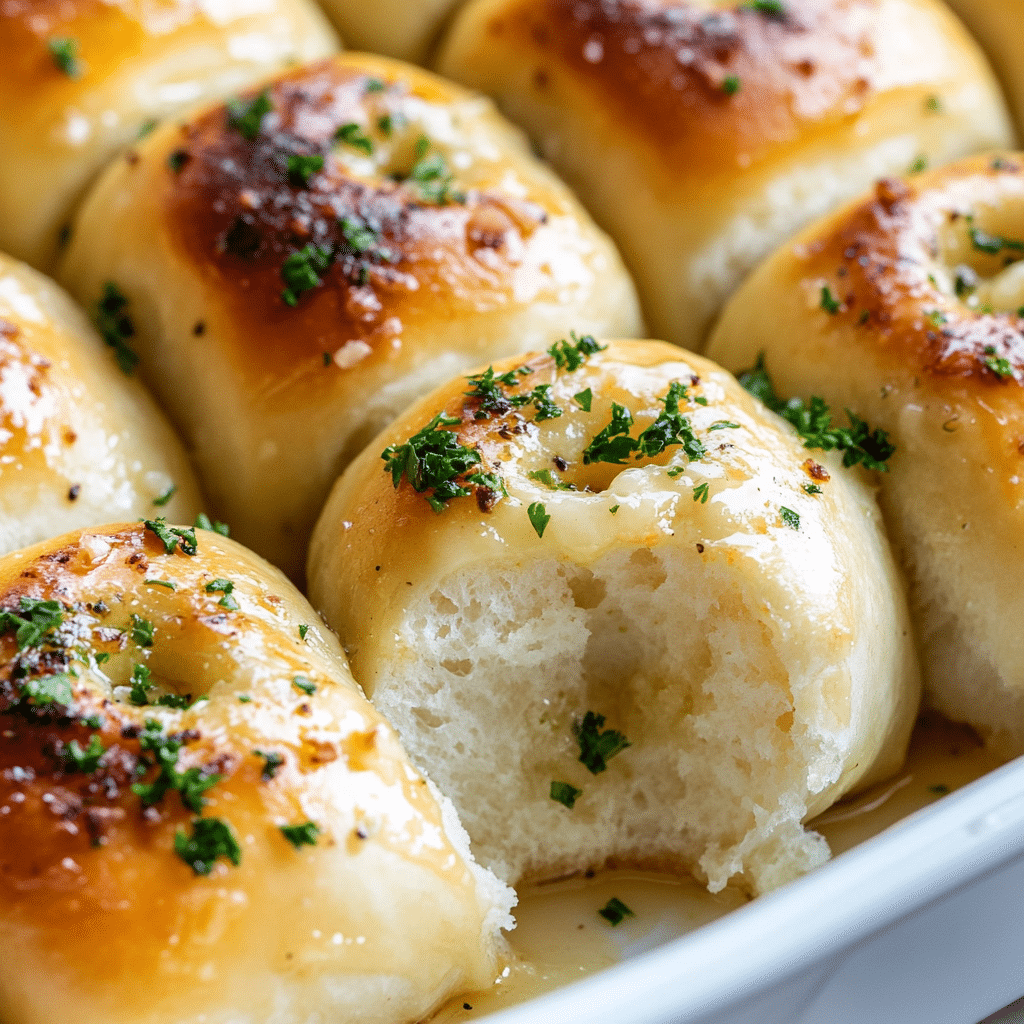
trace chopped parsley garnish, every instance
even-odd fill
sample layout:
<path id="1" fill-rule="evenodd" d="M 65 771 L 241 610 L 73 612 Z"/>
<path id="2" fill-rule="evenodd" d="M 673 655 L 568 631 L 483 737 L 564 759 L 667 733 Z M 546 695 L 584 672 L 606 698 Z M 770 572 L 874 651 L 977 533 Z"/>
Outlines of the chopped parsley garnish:
<path id="1" fill-rule="evenodd" d="M 527 474 L 528 478 L 536 481 L 553 490 L 576 490 L 573 484 L 562 482 L 548 469 L 529 471 Z"/>
<path id="2" fill-rule="evenodd" d="M 179 174 L 192 157 L 186 149 L 179 148 L 171 152 L 167 159 L 168 166 L 173 173 Z"/>
<path id="3" fill-rule="evenodd" d="M 305 845 L 315 846 L 320 831 L 317 825 L 311 821 L 300 825 L 280 826 L 280 831 L 296 850 Z"/>
<path id="4" fill-rule="evenodd" d="M 127 343 L 135 334 L 134 324 L 127 313 L 128 300 L 113 282 L 106 282 L 100 299 L 97 305 L 95 318 L 98 329 L 106 344 L 112 348 L 120 369 L 129 376 L 139 361 L 139 356 Z"/>
<path id="5" fill-rule="evenodd" d="M 830 408 L 821 397 L 813 396 L 807 406 L 800 397 L 784 401 L 778 397 L 766 369 L 763 352 L 761 353 L 754 368 L 739 375 L 739 383 L 751 394 L 795 427 L 807 449 L 843 450 L 843 463 L 847 468 L 861 463 L 870 470 L 887 471 L 886 462 L 896 450 L 882 428 L 870 429 L 866 422 L 847 409 L 850 426 L 845 428 L 832 426 Z"/>
<path id="6" fill-rule="evenodd" d="M 21 686 L 22 698 L 28 698 L 33 705 L 38 707 L 53 704 L 58 704 L 68 708 L 72 704 L 73 698 L 71 675 L 65 673 L 57 673 L 52 675 L 26 681 Z"/>
<path id="7" fill-rule="evenodd" d="M 500 415 L 508 411 L 513 402 L 503 389 L 515 386 L 519 375 L 530 372 L 527 367 L 521 367 L 517 370 L 510 370 L 503 374 L 495 374 L 493 366 L 489 366 L 486 370 L 479 374 L 466 377 L 471 389 L 463 393 L 468 397 L 477 399 L 478 403 L 474 418 L 478 420 L 488 419 L 492 415 Z M 528 398 L 524 398 L 519 404 L 525 404 Z"/>
<path id="8" fill-rule="evenodd" d="M 728 75 L 723 79 L 722 86 L 722 91 L 731 96 L 736 94 L 741 89 L 741 81 L 739 77 L 735 75 Z"/>
<path id="9" fill-rule="evenodd" d="M 167 505 L 171 500 L 178 489 L 177 484 L 172 484 L 163 494 L 153 499 L 152 504 L 155 506 L 162 507 Z"/>
<path id="10" fill-rule="evenodd" d="M 610 507 L 609 510 L 610 514 L 615 515 L 619 510 L 621 505 L 617 504 Z"/>
<path id="11" fill-rule="evenodd" d="M 607 761 L 631 745 L 622 733 L 611 729 L 602 731 L 606 717 L 588 711 L 581 723 L 573 723 L 573 733 L 580 747 L 579 761 L 593 774 L 599 774 L 607 769 Z"/>
<path id="12" fill-rule="evenodd" d="M 573 397 L 582 410 L 586 412 L 591 411 L 593 397 L 591 388 L 588 388 L 583 391 L 576 393 Z"/>
<path id="13" fill-rule="evenodd" d="M 798 513 L 784 506 L 780 508 L 780 514 L 783 521 L 787 526 L 795 530 L 800 530 L 800 517 Z"/>
<path id="14" fill-rule="evenodd" d="M 83 72 L 83 66 L 78 56 L 78 40 L 73 37 L 53 37 L 47 40 L 47 47 L 54 64 L 61 72 L 70 78 L 79 78 Z"/>
<path id="15" fill-rule="evenodd" d="M 287 159 L 287 168 L 288 178 L 291 184 L 297 187 L 306 188 L 312 175 L 322 170 L 324 165 L 324 155 L 316 154 L 311 155 L 303 154 L 290 154 Z"/>
<path id="16" fill-rule="evenodd" d="M 705 482 L 694 488 L 693 495 L 693 501 L 702 503 L 703 504 L 707 502 L 709 495 L 709 484 Z"/>
<path id="17" fill-rule="evenodd" d="M 149 783 L 134 783 L 131 788 L 134 793 L 139 796 L 145 806 L 151 806 L 161 801 L 167 792 L 173 790 L 178 792 L 183 805 L 198 815 L 205 804 L 203 794 L 221 780 L 218 774 L 206 774 L 198 767 L 192 767 L 183 772 L 177 770 L 178 757 L 182 744 L 180 740 L 164 734 L 160 722 L 147 718 L 144 731 L 139 736 L 141 751 L 153 754 L 153 759 L 143 758 L 141 763 L 149 767 L 159 767 L 158 775 Z"/>
<path id="18" fill-rule="evenodd" d="M 131 687 L 129 699 L 132 704 L 138 706 L 149 705 L 148 691 L 154 685 L 151 681 L 151 670 L 143 664 L 136 664 L 133 668 L 131 679 Z"/>
<path id="19" fill-rule="evenodd" d="M 786 14 L 786 10 L 782 0 L 746 0 L 740 6 L 741 10 L 745 9 L 754 11 L 765 16 L 781 19 L 785 18 Z"/>
<path id="20" fill-rule="evenodd" d="M 237 867 L 241 861 L 241 849 L 228 824 L 220 818 L 197 818 L 192 823 L 192 835 L 188 836 L 180 827 L 176 832 L 174 846 L 176 854 L 180 857 L 199 875 L 209 875 L 218 857 L 224 857 Z"/>
<path id="21" fill-rule="evenodd" d="M 357 254 L 361 254 L 371 249 L 379 241 L 377 233 L 359 220 L 349 216 L 344 216 L 338 221 L 343 237 L 347 245 Z"/>
<path id="22" fill-rule="evenodd" d="M 195 527 L 184 528 L 168 526 L 165 517 L 160 517 L 155 520 L 142 520 L 145 528 L 154 533 L 163 544 L 165 553 L 172 554 L 179 546 L 183 554 L 193 557 L 197 552 L 197 540 L 195 534 Z"/>
<path id="23" fill-rule="evenodd" d="M 442 411 L 404 444 L 388 446 L 380 457 L 385 461 L 385 470 L 391 473 L 394 486 L 397 490 L 403 476 L 407 479 L 417 493 L 432 492 L 425 497 L 435 512 L 441 513 L 450 499 L 457 497 L 468 496 L 470 491 L 456 482 L 458 477 L 480 463 L 477 451 L 460 444 L 456 433 L 438 428 L 460 424 L 458 417 L 446 417 Z"/>
<path id="24" fill-rule="evenodd" d="M 559 417 L 563 414 L 561 408 L 554 403 L 549 394 L 551 384 L 539 384 L 529 394 L 514 396 L 511 400 L 511 405 L 520 406 L 532 403 L 535 408 L 534 422 L 538 422 Z"/>
<path id="25" fill-rule="evenodd" d="M 724 429 L 740 429 L 740 425 L 731 421 L 721 420 L 713 423 L 708 427 L 708 432 Z"/>
<path id="26" fill-rule="evenodd" d="M 144 579 L 144 585 L 153 585 L 163 587 L 175 591 L 177 586 L 175 582 L 167 580 L 153 578 L 153 579 Z"/>
<path id="27" fill-rule="evenodd" d="M 378 130 L 386 137 L 390 137 L 394 129 L 394 117 L 390 114 L 384 114 L 378 118 L 377 125 Z"/>
<path id="28" fill-rule="evenodd" d="M 246 694 L 242 694 L 238 696 L 238 701 L 241 703 L 252 703 L 252 697 Z"/>
<path id="29" fill-rule="evenodd" d="M 929 95 L 925 101 L 925 109 L 930 112 L 938 112 L 942 110 L 942 105 L 940 97 L 936 95 Z"/>
<path id="30" fill-rule="evenodd" d="M 139 128 L 136 138 L 140 140 L 152 133 L 157 126 L 159 122 L 156 118 L 151 118 L 142 123 Z"/>
<path id="31" fill-rule="evenodd" d="M 939 784 L 930 785 L 928 788 L 929 792 L 936 795 L 946 795 L 951 791 L 949 786 L 940 782 Z"/>
<path id="32" fill-rule="evenodd" d="M 968 218 L 969 226 L 969 237 L 974 248 L 989 255 L 999 255 L 1004 248 L 1014 251 L 1024 251 L 1024 241 L 1016 240 L 988 233 L 975 226 L 972 218 Z"/>
<path id="33" fill-rule="evenodd" d="M 87 747 L 84 750 L 74 738 L 64 746 L 63 753 L 66 771 L 87 774 L 91 774 L 97 770 L 100 761 L 106 750 L 102 743 L 99 735 L 93 734 Z"/>
<path id="34" fill-rule="evenodd" d="M 160 696 L 156 703 L 157 705 L 167 707 L 176 710 L 187 710 L 192 704 L 191 695 L 165 694 Z"/>
<path id="35" fill-rule="evenodd" d="M 444 205 L 452 202 L 461 203 L 465 202 L 465 195 L 452 187 L 454 179 L 442 154 L 438 153 L 429 154 L 430 142 L 425 136 L 421 136 L 416 145 L 416 162 L 409 173 L 407 180 L 416 187 L 422 201 L 439 205 Z"/>
<path id="36" fill-rule="evenodd" d="M 285 763 L 284 757 L 280 754 L 274 751 L 266 752 L 259 750 L 253 750 L 253 754 L 264 760 L 264 766 L 261 773 L 261 778 L 265 781 L 271 781 L 275 776 L 277 772 Z"/>
<path id="37" fill-rule="evenodd" d="M 914 159 L 908 168 L 908 173 L 913 174 L 920 173 L 927 169 L 928 163 L 927 157 L 923 155 L 920 155 Z"/>
<path id="38" fill-rule="evenodd" d="M 309 625 L 305 624 L 299 624 L 298 629 L 300 639 L 305 640 L 309 629 Z"/>
<path id="39" fill-rule="evenodd" d="M 213 532 L 225 537 L 230 536 L 230 530 L 228 525 L 222 522 L 216 521 L 212 521 L 206 513 L 200 512 L 196 517 L 194 523 L 194 529 L 204 529 L 208 531 Z"/>
<path id="40" fill-rule="evenodd" d="M 614 927 L 621 923 L 624 918 L 635 916 L 633 911 L 617 898 L 613 897 L 607 901 L 605 906 L 598 911 L 598 914 L 605 919 Z"/>
<path id="41" fill-rule="evenodd" d="M 293 679 L 292 683 L 295 688 L 310 696 L 314 695 L 317 688 L 315 684 L 305 676 L 301 675 L 297 675 Z"/>
<path id="42" fill-rule="evenodd" d="M 1002 379 L 1011 378 L 1014 376 L 1013 368 L 1006 358 L 996 355 L 996 350 L 994 346 L 986 346 L 984 350 L 984 365 L 991 371 Z"/>
<path id="43" fill-rule="evenodd" d="M 238 99 L 230 101 L 226 106 L 228 125 L 238 131 L 246 140 L 251 141 L 255 140 L 261 129 L 264 117 L 274 109 L 268 91 L 264 90 L 248 104 Z"/>
<path id="44" fill-rule="evenodd" d="M 608 346 L 601 346 L 590 334 L 579 337 L 574 332 L 570 332 L 571 342 L 564 340 L 557 342 L 546 351 L 554 359 L 557 367 L 572 373 L 581 366 L 589 356 L 603 350 Z"/>
<path id="45" fill-rule="evenodd" d="M 956 267 L 954 271 L 954 287 L 956 295 L 962 299 L 969 297 L 977 288 L 979 281 L 978 274 L 969 266 L 962 264 Z"/>
<path id="46" fill-rule="evenodd" d="M 664 404 L 665 408 L 656 421 L 643 431 L 636 440 L 638 457 L 655 457 L 671 445 L 681 445 L 690 460 L 698 460 L 707 452 L 702 443 L 696 438 L 688 421 L 679 411 L 679 401 L 687 397 L 685 387 L 677 381 L 672 381 L 665 397 L 659 400 Z"/>
<path id="47" fill-rule="evenodd" d="M 550 799 L 560 803 L 570 809 L 574 807 L 575 802 L 582 793 L 582 790 L 577 788 L 566 782 L 552 781 L 550 785 Z"/>
<path id="48" fill-rule="evenodd" d="M 937 309 L 928 311 L 925 315 L 927 320 L 935 327 L 942 327 L 947 321 L 947 317 L 942 311 Z"/>
<path id="49" fill-rule="evenodd" d="M 819 485 L 811 483 L 802 485 L 802 489 L 809 495 L 823 494 L 823 490 Z"/>
<path id="50" fill-rule="evenodd" d="M 839 313 L 842 307 L 842 303 L 834 296 L 828 285 L 822 285 L 820 295 L 820 308 L 831 315 Z"/>
<path id="51" fill-rule="evenodd" d="M 19 651 L 39 644 L 47 634 L 59 628 L 63 621 L 64 610 L 60 602 L 21 596 L 18 611 L 0 611 L 0 635 L 14 631 Z"/>
<path id="52" fill-rule="evenodd" d="M 628 434 L 634 420 L 628 408 L 612 402 L 610 423 L 596 435 L 583 453 L 583 464 L 602 462 L 622 465 L 636 450 L 636 442 Z"/>
<path id="53" fill-rule="evenodd" d="M 539 502 L 534 502 L 528 508 L 528 516 L 533 527 L 539 538 L 542 538 L 545 530 L 551 518 L 550 514 L 547 514 L 543 503 Z"/>
<path id="54" fill-rule="evenodd" d="M 94 660 L 97 665 L 103 664 L 109 661 L 111 655 L 107 652 L 99 652 L 94 655 Z"/>
<path id="55" fill-rule="evenodd" d="M 151 622 L 135 613 L 131 614 L 131 637 L 134 642 L 140 646 L 145 647 L 152 647 L 154 642 L 154 626 Z"/>
<path id="56" fill-rule="evenodd" d="M 216 579 L 204 585 L 206 593 L 220 593 L 223 595 L 218 602 L 219 605 L 229 610 L 239 610 L 239 605 L 232 595 L 234 588 L 234 582 L 224 579 Z"/>
<path id="57" fill-rule="evenodd" d="M 365 80 L 364 88 L 367 93 L 378 92 L 384 91 L 385 87 L 385 83 L 381 80 L 376 78 L 369 78 Z"/>
<path id="58" fill-rule="evenodd" d="M 340 126 L 335 132 L 334 137 L 336 141 L 346 144 L 362 151 L 368 156 L 373 154 L 374 148 L 373 141 L 366 135 L 358 124 L 352 122 Z"/>
<path id="59" fill-rule="evenodd" d="M 333 254 L 329 248 L 319 246 L 314 243 L 308 243 L 304 248 L 292 254 L 285 259 L 281 269 L 281 276 L 286 286 L 281 293 L 282 298 L 287 305 L 295 307 L 301 295 L 320 286 L 323 282 L 320 275 L 326 273 L 333 261 Z"/>

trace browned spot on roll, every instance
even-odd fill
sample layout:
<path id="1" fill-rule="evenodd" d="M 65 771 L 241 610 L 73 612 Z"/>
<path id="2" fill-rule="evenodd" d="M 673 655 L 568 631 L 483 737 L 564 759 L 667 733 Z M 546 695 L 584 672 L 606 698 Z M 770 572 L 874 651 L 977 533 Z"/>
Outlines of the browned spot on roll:
<path id="1" fill-rule="evenodd" d="M 501 16 L 505 28 L 525 43 L 553 54 L 600 97 L 596 101 L 624 129 L 642 133 L 647 144 L 694 170 L 730 165 L 741 154 L 753 160 L 769 147 L 790 141 L 814 122 L 832 123 L 860 110 L 873 86 L 875 48 L 870 26 L 877 0 L 786 0 L 782 17 L 737 4 L 730 9 L 710 10 L 700 4 L 681 2 L 655 4 L 634 0 L 526 0 Z"/>

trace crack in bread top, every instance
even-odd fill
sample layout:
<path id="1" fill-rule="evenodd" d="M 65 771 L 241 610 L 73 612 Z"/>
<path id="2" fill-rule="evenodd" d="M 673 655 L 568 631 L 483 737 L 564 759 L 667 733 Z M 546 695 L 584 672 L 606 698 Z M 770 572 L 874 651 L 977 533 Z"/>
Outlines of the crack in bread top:
<path id="1" fill-rule="evenodd" d="M 595 102 L 617 125 L 642 135 L 647 146 L 696 173 L 735 163 L 736 158 L 756 160 L 773 147 L 794 141 L 818 125 L 830 125 L 860 111 L 871 93 L 875 76 L 874 16 L 878 0 L 787 0 L 774 15 L 740 3 L 712 10 L 706 4 L 641 0 L 526 0 L 490 20 L 489 33 L 496 38 L 508 36 L 535 53 L 534 86 L 541 94 L 564 69 L 595 93 Z"/>
<path id="2" fill-rule="evenodd" d="M 1020 385 L 1024 379 L 1024 287 L 1011 290 L 1018 296 L 1009 309 L 992 305 L 993 287 L 1003 275 L 1013 274 L 1024 255 L 1024 166 L 1017 159 L 998 157 L 981 158 L 915 180 L 887 179 L 880 181 L 869 198 L 853 207 L 823 236 L 796 247 L 798 273 L 811 301 L 825 287 L 838 308 L 818 314 L 841 328 L 853 330 L 865 346 L 874 348 L 916 372 L 940 378 L 970 378 L 987 387 Z"/>
<path id="3" fill-rule="evenodd" d="M 405 327 L 500 309 L 515 304 L 514 275 L 533 232 L 548 219 L 541 205 L 508 194 L 460 186 L 460 170 L 443 144 L 418 126 L 410 106 L 441 106 L 445 98 L 434 84 L 413 85 L 326 60 L 277 81 L 262 94 L 250 91 L 236 106 L 217 107 L 184 128 L 167 170 L 165 213 L 169 234 L 229 312 L 238 364 L 258 378 L 313 371 L 329 362 L 340 368 L 398 358 Z M 287 264 L 304 258 L 311 255 L 313 272 L 299 289 L 289 286 Z M 250 109 L 263 95 L 267 112 L 242 131 L 232 110 Z M 496 161 L 497 176 L 508 165 Z"/>

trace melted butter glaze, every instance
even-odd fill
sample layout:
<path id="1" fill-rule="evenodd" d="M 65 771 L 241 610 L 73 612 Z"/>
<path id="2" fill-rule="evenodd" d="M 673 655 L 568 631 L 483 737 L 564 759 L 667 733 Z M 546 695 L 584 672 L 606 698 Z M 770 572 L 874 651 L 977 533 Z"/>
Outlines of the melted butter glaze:
<path id="1" fill-rule="evenodd" d="M 542 59 L 545 52 L 595 92 L 620 126 L 635 132 L 671 163 L 683 163 L 694 173 L 731 164 L 740 156 L 755 158 L 806 133 L 813 124 L 828 125 L 857 114 L 872 93 L 875 49 L 869 17 L 877 5 L 876 0 L 794 0 L 786 3 L 784 16 L 765 15 L 740 4 L 712 10 L 706 4 L 641 0 L 527 0 L 491 20 L 489 33 L 528 41 L 540 54 L 533 82 L 541 91 L 555 71 Z M 731 93 L 726 82 L 733 77 L 739 88 Z"/>
<path id="2" fill-rule="evenodd" d="M 181 151 L 185 164 L 177 175 L 169 170 L 165 221 L 190 261 L 215 280 L 231 312 L 238 367 L 249 373 L 279 378 L 299 366 L 320 367 L 325 335 L 370 347 L 358 362 L 396 358 L 404 323 L 429 314 L 443 298 L 450 316 L 502 307 L 513 299 L 511 278 L 525 243 L 547 216 L 537 205 L 508 196 L 470 189 L 462 201 L 425 202 L 412 186 L 376 170 L 364 179 L 353 175 L 340 157 L 334 134 L 343 125 L 373 126 L 386 113 L 398 123 L 411 94 L 401 83 L 370 90 L 371 77 L 360 69 L 324 61 L 278 81 L 267 91 L 273 108 L 253 142 L 230 126 L 226 107 L 211 111 L 185 130 Z M 284 260 L 310 243 L 339 253 L 322 278 L 325 285 L 303 294 L 294 309 L 282 299 Z M 298 154 L 324 157 L 324 167 L 310 177 L 307 188 L 288 178 L 287 158 Z M 363 253 L 348 244 L 342 223 L 347 219 L 371 230 L 378 241 Z M 395 174 L 409 173 L 416 157 L 410 154 Z"/>
<path id="3" fill-rule="evenodd" d="M 914 180 L 887 179 L 879 182 L 870 197 L 846 211 L 828 234 L 795 250 L 802 285 L 812 291 L 826 284 L 842 307 L 834 314 L 836 326 L 851 330 L 865 343 L 914 372 L 937 378 L 958 378 L 986 391 L 1019 387 L 1024 376 L 1024 318 L 1017 312 L 989 312 L 969 307 L 940 284 L 938 274 L 948 281 L 955 268 L 949 265 L 957 257 L 969 258 L 994 274 L 1004 266 L 1004 257 L 988 256 L 963 241 L 976 221 L 979 227 L 989 223 L 993 206 L 1004 202 L 1019 225 L 1024 207 L 1024 169 L 1017 160 L 985 157 L 960 166 L 955 174 L 937 173 L 920 184 Z M 992 367 L 992 357 L 1007 359 L 1014 374 L 999 374 Z"/>

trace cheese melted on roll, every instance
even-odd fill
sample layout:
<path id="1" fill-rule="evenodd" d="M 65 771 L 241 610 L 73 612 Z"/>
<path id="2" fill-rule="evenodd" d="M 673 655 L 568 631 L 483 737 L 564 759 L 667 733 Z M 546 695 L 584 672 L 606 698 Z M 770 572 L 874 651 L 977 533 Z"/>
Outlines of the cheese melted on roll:
<path id="1" fill-rule="evenodd" d="M 861 191 L 879 176 L 902 173 L 916 162 L 943 163 L 987 147 L 1008 145 L 1013 138 L 999 90 L 980 51 L 948 11 L 936 0 L 787 0 L 764 4 L 692 0 L 476 0 L 463 10 L 442 49 L 438 65 L 443 74 L 493 95 L 512 119 L 522 125 L 619 245 L 636 277 L 649 323 L 658 336 L 692 349 L 700 347 L 719 308 L 747 271 L 796 229 Z"/>
<path id="2" fill-rule="evenodd" d="M 765 261 L 728 305 L 709 348 L 715 359 L 737 372 L 754 364 L 760 352 L 780 397 L 819 395 L 836 408 L 846 407 L 889 431 L 897 448 L 889 473 L 880 476 L 882 508 L 910 572 L 912 599 L 930 699 L 947 717 L 976 726 L 1007 757 L 1024 753 L 1024 636 L 1018 624 L 1024 609 L 1020 584 L 1024 550 L 1024 157 L 1013 154 L 976 157 L 947 169 L 903 180 L 883 180 L 870 195 L 810 228 Z"/>
<path id="3" fill-rule="evenodd" d="M 495 974 L 512 893 L 472 862 L 465 835 L 450 808 L 410 765 L 394 733 L 354 685 L 337 641 L 281 573 L 235 543 L 213 533 L 172 527 L 161 520 L 73 533 L 0 560 L 0 928 L 6 942 L 0 972 L 0 1015 L 6 1024 L 42 1024 L 60 1019 L 71 1005 L 81 1024 L 183 1024 L 311 1024 L 328 1019 L 362 1024 L 417 1021 L 457 990 L 487 986 Z"/>
<path id="4" fill-rule="evenodd" d="M 110 517 L 145 517 L 161 513 L 190 523 L 200 508 L 198 488 L 180 443 L 145 389 L 119 369 L 113 352 L 106 348 L 83 313 L 56 284 L 25 265 L 0 254 L 0 555 L 78 527 L 108 521 Z M 127 336 L 131 324 L 119 314 L 117 298 L 107 295 L 104 323 Z M 130 370 L 131 356 L 124 344 L 117 354 Z"/>
<path id="5" fill-rule="evenodd" d="M 0 248 L 46 271 L 53 266 L 73 208 L 90 180 L 116 152 L 164 119 L 196 103 L 225 97 L 296 61 L 311 61 L 337 51 L 340 43 L 312 0 L 122 0 L 6 0 L 0 7 L 0 232 Z"/>
<path id="6" fill-rule="evenodd" d="M 732 880 L 756 893 L 772 889 L 827 859 L 827 845 L 801 824 L 852 788 L 887 775 L 900 765 L 917 706 L 918 682 L 905 605 L 871 491 L 833 455 L 807 451 L 787 426 L 753 400 L 720 367 L 662 342 L 614 342 L 601 352 L 584 337 L 450 383 L 408 410 L 353 463 L 337 484 L 314 534 L 308 569 L 311 595 L 349 651 L 355 677 L 397 728 L 412 758 L 454 800 L 480 859 L 507 880 L 549 878 L 610 863 L 694 872 L 716 891 Z"/>
<path id="7" fill-rule="evenodd" d="M 633 287 L 614 249 L 559 181 L 529 154 L 522 136 L 497 115 L 489 102 L 409 66 L 369 56 L 347 55 L 296 71 L 230 107 L 215 107 L 187 124 L 156 133 L 105 175 L 82 210 L 62 276 L 81 299 L 93 301 L 108 279 L 117 283 L 135 310 L 142 371 L 188 438 L 205 488 L 239 538 L 294 576 L 301 575 L 309 534 L 334 479 L 365 443 L 411 401 L 472 363 L 551 343 L 569 314 L 586 330 L 636 332 L 640 321 Z"/>

